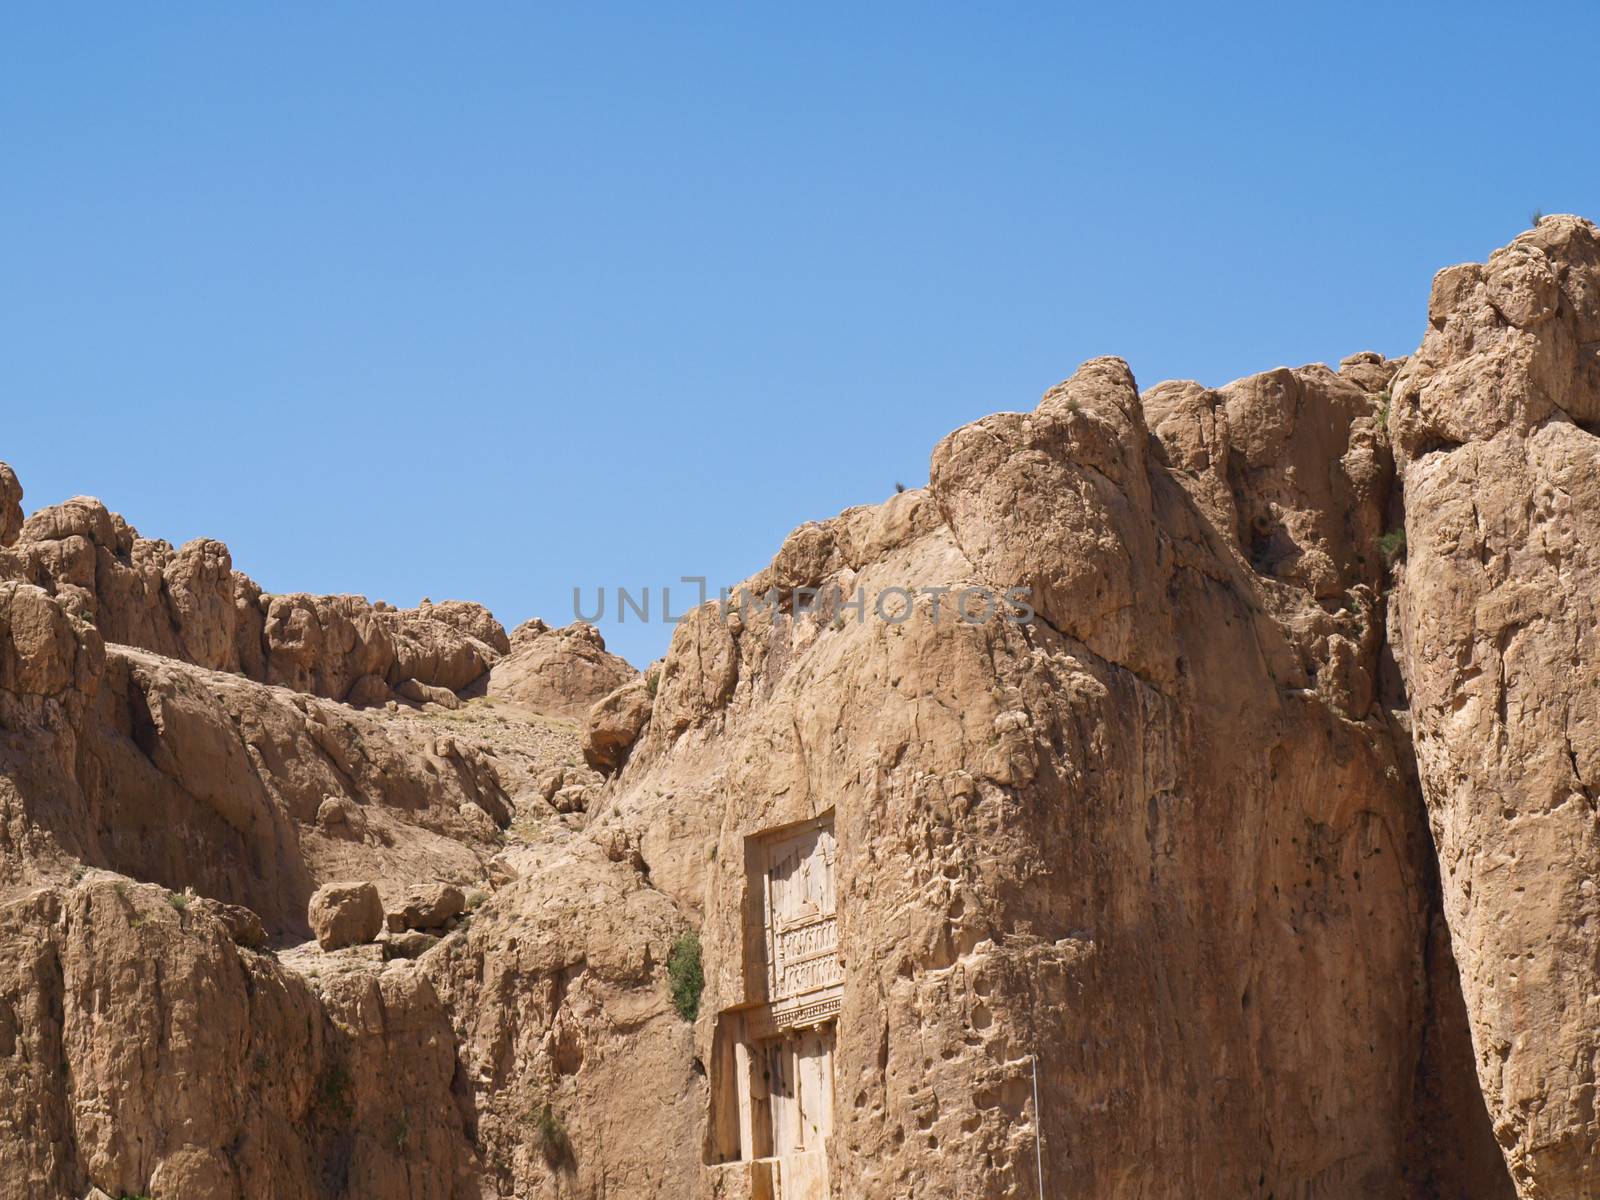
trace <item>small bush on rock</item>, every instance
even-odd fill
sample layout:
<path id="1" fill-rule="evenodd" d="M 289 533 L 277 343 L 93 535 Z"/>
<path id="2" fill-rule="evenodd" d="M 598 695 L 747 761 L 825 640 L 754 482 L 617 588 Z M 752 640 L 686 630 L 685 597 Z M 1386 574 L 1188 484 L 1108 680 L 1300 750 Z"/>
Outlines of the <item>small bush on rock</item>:
<path id="1" fill-rule="evenodd" d="M 546 1101 L 534 1119 L 535 1136 L 539 1147 L 548 1165 L 555 1169 L 572 1163 L 571 1142 L 563 1123 L 550 1104 Z"/>
<path id="2" fill-rule="evenodd" d="M 667 963 L 674 1006 L 684 1019 L 692 1022 L 697 1018 L 704 981 L 701 946 L 698 934 L 691 931 L 680 936 L 674 944 Z"/>

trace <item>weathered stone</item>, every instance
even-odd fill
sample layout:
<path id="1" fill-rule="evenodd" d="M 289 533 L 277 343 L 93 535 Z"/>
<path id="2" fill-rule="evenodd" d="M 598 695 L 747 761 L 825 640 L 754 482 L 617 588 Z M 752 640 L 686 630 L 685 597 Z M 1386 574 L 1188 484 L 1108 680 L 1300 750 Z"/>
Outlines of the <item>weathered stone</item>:
<path id="1" fill-rule="evenodd" d="M 451 690 L 422 683 L 415 679 L 406 679 L 399 682 L 394 689 L 395 694 L 419 704 L 432 703 L 448 709 L 459 709 L 461 702 Z"/>
<path id="2" fill-rule="evenodd" d="M 743 591 L 779 600 L 703 606 L 678 625 L 666 658 L 639 676 L 585 627 L 502 629 L 481 605 L 262 594 L 218 543 L 146 540 L 100 502 L 81 497 L 21 519 L 15 475 L 0 479 L 0 1198 L 81 1195 L 372 1195 L 992 1199 L 1060 1197 L 1596 1197 L 1593 1101 L 1600 940 L 1594 807 L 1600 749 L 1593 547 L 1600 538 L 1600 234 L 1574 218 L 1550 218 L 1484 263 L 1440 272 L 1419 354 L 1268 371 L 1217 388 L 1179 380 L 1140 391 L 1123 361 L 1094 359 L 1029 410 L 975 421 L 934 448 L 929 485 L 798 528 Z M 872 600 L 897 588 L 910 607 L 888 621 Z M 967 619 L 968 592 L 1015 598 Z"/>
<path id="3" fill-rule="evenodd" d="M 558 790 L 551 798 L 550 802 L 557 812 L 564 813 L 582 812 L 587 810 L 594 792 L 593 787 L 586 785 L 569 785 Z"/>
<path id="4" fill-rule="evenodd" d="M 1576 217 L 1550 217 L 1481 266 L 1448 269 L 1435 280 L 1428 334 L 1393 386 L 1393 423 L 1404 479 L 1404 563 L 1397 565 L 1400 646 L 1422 785 L 1432 819 L 1450 933 L 1473 1036 L 1483 1096 L 1520 1194 L 1528 1198 L 1600 1196 L 1600 1127 L 1594 1116 L 1595 1063 L 1600 1063 L 1600 1026 L 1591 1010 L 1600 986 L 1600 836 L 1595 817 L 1600 787 L 1600 650 L 1596 604 L 1600 581 L 1600 233 Z"/>
<path id="5" fill-rule="evenodd" d="M 390 702 L 394 694 L 390 687 L 380 676 L 373 674 L 365 674 L 360 676 L 353 682 L 344 698 L 345 702 L 355 707 L 378 707 Z"/>
<path id="6" fill-rule="evenodd" d="M 594 704 L 639 674 L 625 660 L 607 652 L 600 632 L 588 623 L 577 622 L 562 629 L 551 630 L 540 621 L 529 621 L 512 632 L 509 653 L 494 664 L 488 676 L 487 694 L 545 715 L 582 720 Z"/>
<path id="7" fill-rule="evenodd" d="M 419 930 L 404 930 L 396 931 L 392 930 L 382 939 L 383 955 L 385 960 L 416 958 L 439 943 L 440 935 Z"/>
<path id="8" fill-rule="evenodd" d="M 14 470 L 7 464 L 0 461 L 0 547 L 9 547 L 16 542 L 24 522 L 21 504 L 23 490 Z"/>
<path id="9" fill-rule="evenodd" d="M 593 705 L 588 714 L 583 737 L 583 755 L 588 765 L 602 772 L 613 770 L 622 762 L 650 719 L 653 699 L 649 684 L 645 678 L 639 678 L 617 689 Z"/>
<path id="10" fill-rule="evenodd" d="M 382 928 L 384 915 L 378 889 L 371 882 L 339 881 L 322 885 L 312 897 L 308 909 L 308 920 L 322 949 L 328 951 L 374 941 Z"/>
<path id="11" fill-rule="evenodd" d="M 449 919 L 465 911 L 465 898 L 461 888 L 453 884 L 437 883 L 411 888 L 399 907 L 388 912 L 389 929 L 425 930 L 442 928 Z"/>

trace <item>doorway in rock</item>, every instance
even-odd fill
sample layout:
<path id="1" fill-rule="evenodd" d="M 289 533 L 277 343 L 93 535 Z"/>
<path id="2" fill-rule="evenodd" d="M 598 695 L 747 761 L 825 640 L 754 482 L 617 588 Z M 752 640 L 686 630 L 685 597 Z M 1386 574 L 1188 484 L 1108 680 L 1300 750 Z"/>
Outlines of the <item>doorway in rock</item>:
<path id="1" fill-rule="evenodd" d="M 713 1050 L 711 1123 L 707 1159 L 743 1175 L 750 1195 L 811 1199 L 827 1195 L 827 1143 L 833 1129 L 835 1047 L 845 978 L 838 952 L 835 876 L 836 848 L 832 815 L 764 832 L 747 840 L 744 928 L 745 1001 L 719 1012 Z"/>
<path id="2" fill-rule="evenodd" d="M 821 1149 L 832 1131 L 834 1023 L 789 1032 L 762 1045 L 768 1076 L 772 1153 L 779 1156 Z"/>

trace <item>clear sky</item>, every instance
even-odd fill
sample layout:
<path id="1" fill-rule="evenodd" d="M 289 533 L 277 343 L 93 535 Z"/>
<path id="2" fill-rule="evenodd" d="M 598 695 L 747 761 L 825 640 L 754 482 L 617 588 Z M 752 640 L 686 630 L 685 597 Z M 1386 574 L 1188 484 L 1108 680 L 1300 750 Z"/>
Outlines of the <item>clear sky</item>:
<path id="1" fill-rule="evenodd" d="M 100 496 L 151 537 L 217 536 L 268 590 L 354 591 L 408 605 L 425 595 L 483 600 L 510 626 L 528 615 L 569 621 L 574 585 L 653 587 L 696 573 L 733 583 L 765 563 L 791 527 L 926 481 L 929 450 L 950 429 L 994 410 L 1025 408 L 1088 356 L 1126 356 L 1144 386 L 1176 376 L 1217 384 L 1260 368 L 1415 348 L 1432 273 L 1512 238 L 1535 208 L 1600 216 L 1593 60 L 1600 6 L 1296 4 L 1154 4 L 586 5 L 368 3 L 7 5 L 0 15 L 0 398 L 0 453 L 22 476 L 29 509 L 83 492 Z M 669 626 L 613 623 L 609 644 L 641 665 L 665 650 Z"/>

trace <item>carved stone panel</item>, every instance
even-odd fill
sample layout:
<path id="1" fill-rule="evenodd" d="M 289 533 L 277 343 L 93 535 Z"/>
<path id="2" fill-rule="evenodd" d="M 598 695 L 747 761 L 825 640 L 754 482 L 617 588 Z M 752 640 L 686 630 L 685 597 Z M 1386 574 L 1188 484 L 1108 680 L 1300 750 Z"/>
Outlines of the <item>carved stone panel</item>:
<path id="1" fill-rule="evenodd" d="M 830 820 L 819 820 L 775 836 L 765 843 L 765 903 L 769 1001 L 775 1005 L 843 984 L 843 975 L 838 955 L 835 873 L 836 845 Z"/>
<path id="2" fill-rule="evenodd" d="M 782 1200 L 827 1200 L 827 1143 L 833 1125 L 835 1040 L 845 972 L 838 951 L 838 918 L 835 883 L 837 848 L 831 815 L 755 836 L 746 842 L 746 871 L 751 890 L 744 917 L 746 979 L 755 984 L 748 1001 L 719 1015 L 714 1054 L 710 1148 L 715 1163 L 747 1162 Z"/>

